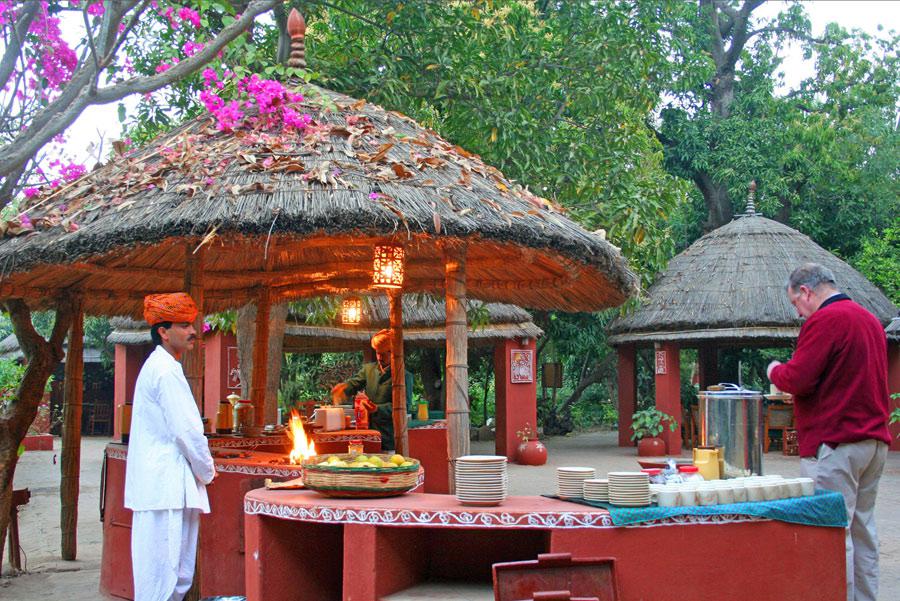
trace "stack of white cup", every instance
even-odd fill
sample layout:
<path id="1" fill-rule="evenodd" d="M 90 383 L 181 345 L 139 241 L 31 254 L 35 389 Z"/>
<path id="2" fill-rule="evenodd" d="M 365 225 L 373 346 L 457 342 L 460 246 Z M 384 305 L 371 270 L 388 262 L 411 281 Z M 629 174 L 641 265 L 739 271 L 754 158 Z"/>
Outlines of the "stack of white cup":
<path id="1" fill-rule="evenodd" d="M 660 507 L 721 505 L 735 503 L 767 501 L 815 495 L 814 481 L 809 478 L 787 479 L 781 476 L 755 476 L 721 480 L 672 484 L 654 487 L 654 495 Z"/>

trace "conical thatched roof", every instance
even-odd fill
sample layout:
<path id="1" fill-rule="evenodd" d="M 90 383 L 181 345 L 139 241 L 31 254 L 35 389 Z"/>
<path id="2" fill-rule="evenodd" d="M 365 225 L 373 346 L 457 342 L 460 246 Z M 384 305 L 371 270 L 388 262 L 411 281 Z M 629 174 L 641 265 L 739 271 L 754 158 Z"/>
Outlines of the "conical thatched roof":
<path id="1" fill-rule="evenodd" d="M 807 236 L 787 226 L 756 214 L 751 207 L 750 214 L 742 216 L 704 236 L 671 260 L 667 269 L 647 291 L 647 300 L 633 313 L 613 321 L 608 328 L 611 344 L 675 341 L 691 345 L 706 342 L 785 345 L 797 338 L 801 322 L 785 293 L 787 278 L 794 269 L 804 262 L 817 262 L 833 270 L 839 288 L 873 313 L 886 325 L 898 310 L 883 293 L 849 265 L 819 246 Z"/>
<path id="2" fill-rule="evenodd" d="M 388 302 L 384 296 L 366 297 L 363 303 L 363 316 L 361 326 L 323 325 L 307 325 L 304 315 L 292 314 L 288 316 L 284 342 L 284 351 L 299 353 L 346 352 L 362 350 L 369 347 L 371 336 L 380 329 L 389 327 Z M 446 335 L 444 302 L 427 297 L 416 298 L 406 295 L 403 299 L 404 330 L 403 334 L 405 347 L 419 347 L 440 346 L 444 344 Z M 468 329 L 469 345 L 486 345 L 512 338 L 539 338 L 544 332 L 531 321 L 531 316 L 524 310 L 516 306 L 497 303 L 489 303 L 484 306 L 487 312 L 488 323 L 481 327 Z M 149 326 L 144 322 L 122 317 L 110 320 L 115 330 L 106 338 L 112 344 L 150 344 Z"/>
<path id="3" fill-rule="evenodd" d="M 24 355 L 21 349 L 18 339 L 14 334 L 11 334 L 0 340 L 0 360 L 19 360 L 24 359 Z M 90 346 L 83 346 L 83 361 L 86 363 L 97 363 L 101 362 L 101 350 Z M 65 341 L 62 348 L 67 351 L 68 345 Z M 62 361 L 65 362 L 65 356 Z"/>
<path id="4" fill-rule="evenodd" d="M 886 328 L 886 334 L 889 341 L 900 343 L 900 317 L 894 317 L 891 321 Z"/>
<path id="5" fill-rule="evenodd" d="M 72 183 L 30 201 L 25 212 L 35 231 L 20 223 L 6 226 L 0 244 L 0 298 L 23 297 L 34 307 L 50 306 L 60 291 L 82 289 L 87 313 L 140 316 L 141 299 L 146 293 L 182 290 L 187 254 L 202 244 L 205 249 L 203 283 L 207 313 L 235 307 L 252 300 L 260 287 L 271 287 L 274 302 L 369 288 L 374 245 L 390 241 L 403 243 L 406 253 L 405 292 L 442 292 L 444 285 L 443 243 L 460 242 L 467 244 L 467 296 L 540 308 L 588 310 L 617 305 L 636 292 L 638 281 L 617 248 L 574 223 L 549 202 L 521 188 L 478 158 L 398 113 L 307 84 L 300 89 L 305 99 L 292 105 L 298 113 L 308 113 L 314 120 L 303 132 L 249 124 L 232 132 L 219 131 L 211 115 L 199 117 L 132 153 L 121 156 Z"/>

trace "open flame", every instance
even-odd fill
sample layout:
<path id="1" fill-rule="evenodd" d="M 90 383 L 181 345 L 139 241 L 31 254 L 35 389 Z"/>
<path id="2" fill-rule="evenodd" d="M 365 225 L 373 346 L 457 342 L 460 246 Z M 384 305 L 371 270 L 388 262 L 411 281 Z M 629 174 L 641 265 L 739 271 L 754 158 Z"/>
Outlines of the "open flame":
<path id="1" fill-rule="evenodd" d="M 288 434 L 293 442 L 293 448 L 289 454 L 290 464 L 299 464 L 303 461 L 313 456 L 317 455 L 313 441 L 307 439 L 299 414 L 296 410 L 292 408 Z"/>

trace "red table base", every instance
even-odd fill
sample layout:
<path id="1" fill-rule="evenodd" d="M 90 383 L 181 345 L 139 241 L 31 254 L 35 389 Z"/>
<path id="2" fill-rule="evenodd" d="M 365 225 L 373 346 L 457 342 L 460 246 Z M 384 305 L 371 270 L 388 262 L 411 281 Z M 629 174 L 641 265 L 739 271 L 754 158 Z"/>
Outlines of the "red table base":
<path id="1" fill-rule="evenodd" d="M 815 527 L 737 516 L 692 516 L 634 527 L 614 527 L 607 511 L 541 497 L 510 497 L 501 507 L 463 507 L 450 495 L 421 494 L 385 499 L 332 500 L 307 491 L 254 491 L 245 496 L 246 528 L 246 593 L 248 601 L 374 600 L 428 580 L 455 580 L 490 583 L 492 563 L 534 559 L 541 553 L 571 553 L 573 557 L 615 557 L 619 593 L 622 601 L 724 599 L 735 601 L 839 601 L 845 598 L 844 529 Z"/>
<path id="2" fill-rule="evenodd" d="M 347 453 L 350 440 L 362 440 L 365 453 L 378 453 L 382 451 L 381 440 L 381 434 L 376 430 L 338 430 L 329 432 L 317 431 L 311 435 L 318 455 L 329 454 Z"/>

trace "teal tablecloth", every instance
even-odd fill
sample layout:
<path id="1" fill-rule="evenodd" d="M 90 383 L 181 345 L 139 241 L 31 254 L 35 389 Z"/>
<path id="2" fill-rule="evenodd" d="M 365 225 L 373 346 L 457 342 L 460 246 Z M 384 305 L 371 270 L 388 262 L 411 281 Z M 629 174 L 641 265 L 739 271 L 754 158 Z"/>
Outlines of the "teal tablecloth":
<path id="1" fill-rule="evenodd" d="M 844 499 L 840 493 L 819 489 L 814 496 L 769 501 L 751 502 L 706 506 L 670 507 L 659 507 L 655 505 L 637 508 L 616 506 L 609 503 L 589 501 L 582 499 L 565 499 L 570 502 L 608 509 L 614 525 L 629 525 L 687 515 L 743 515 L 754 516 L 798 524 L 831 527 L 846 527 L 848 523 Z M 559 498 L 552 495 L 544 495 L 553 498 Z"/>

